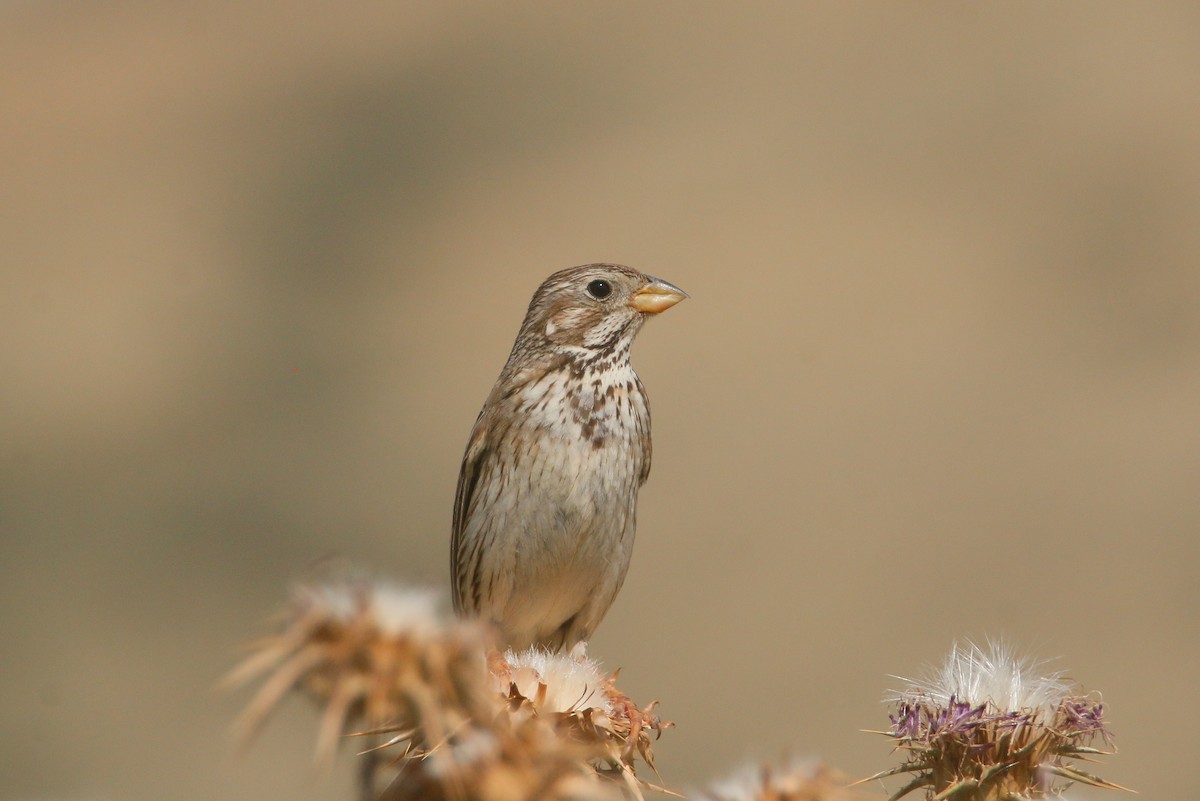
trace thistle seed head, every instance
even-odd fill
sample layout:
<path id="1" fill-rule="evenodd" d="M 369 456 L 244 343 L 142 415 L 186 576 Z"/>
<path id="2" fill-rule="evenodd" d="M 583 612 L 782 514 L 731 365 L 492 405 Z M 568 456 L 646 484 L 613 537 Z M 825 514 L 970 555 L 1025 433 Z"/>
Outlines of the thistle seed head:
<path id="1" fill-rule="evenodd" d="M 1057 794 L 1074 782 L 1105 788 L 1126 789 L 1076 768 L 1075 761 L 1094 761 L 1095 756 L 1110 753 L 1091 746 L 1097 738 L 1111 747 L 1111 736 L 1103 722 L 1103 706 L 1064 678 L 1063 672 L 1045 670 L 1045 663 L 1018 656 L 1004 643 L 989 643 L 985 649 L 968 642 L 964 647 L 956 644 L 943 664 L 889 697 L 891 727 L 886 733 L 910 755 L 902 765 L 871 778 L 908 773 L 912 780 L 892 796 L 893 800 L 923 788 L 927 798 L 984 801 L 1045 798 Z"/>
<path id="2" fill-rule="evenodd" d="M 758 764 L 748 765 L 726 778 L 713 783 L 708 790 L 693 797 L 697 801 L 849 801 L 860 796 L 848 788 L 848 778 L 813 759 L 792 758 L 780 764 Z"/>

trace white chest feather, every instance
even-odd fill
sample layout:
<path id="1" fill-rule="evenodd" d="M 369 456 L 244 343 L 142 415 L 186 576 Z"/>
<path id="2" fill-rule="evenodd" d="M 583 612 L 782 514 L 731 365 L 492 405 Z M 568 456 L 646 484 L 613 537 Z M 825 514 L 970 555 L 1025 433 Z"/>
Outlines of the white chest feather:
<path id="1" fill-rule="evenodd" d="M 586 370 L 581 375 L 558 371 L 549 373 L 524 387 L 518 397 L 517 413 L 542 438 L 559 441 L 558 445 L 583 453 L 588 450 L 618 449 L 637 460 L 636 453 L 649 437 L 649 413 L 639 381 L 631 366 L 627 363 Z"/>

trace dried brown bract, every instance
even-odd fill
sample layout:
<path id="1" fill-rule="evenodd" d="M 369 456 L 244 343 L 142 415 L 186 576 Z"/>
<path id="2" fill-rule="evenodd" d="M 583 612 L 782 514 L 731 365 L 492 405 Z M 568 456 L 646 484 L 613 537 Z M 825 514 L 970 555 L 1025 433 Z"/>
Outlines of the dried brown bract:
<path id="1" fill-rule="evenodd" d="M 290 690 L 302 690 L 323 705 L 317 748 L 319 759 L 330 759 L 340 736 L 355 731 L 388 727 L 411 732 L 417 746 L 428 747 L 439 742 L 473 716 L 486 713 L 489 701 L 480 658 L 484 634 L 474 626 L 441 623 L 433 595 L 384 585 L 349 583 L 342 585 L 305 586 L 295 592 L 289 616 L 281 632 L 257 643 L 253 654 L 227 677 L 226 684 L 239 685 L 265 675 L 264 681 L 236 725 L 243 736 L 253 733 Z"/>
<path id="2" fill-rule="evenodd" d="M 556 728 L 562 737 L 585 744 L 595 749 L 608 769 L 625 774 L 630 781 L 635 778 L 635 756 L 639 756 L 654 770 L 652 740 L 674 724 L 660 720 L 654 713 L 655 702 L 641 709 L 615 685 L 615 676 L 604 676 L 596 662 L 579 656 L 549 652 L 535 647 L 519 653 L 507 652 L 502 658 L 506 670 L 492 670 L 493 686 L 506 700 L 510 715 L 516 718 L 532 715 L 541 718 Z"/>
<path id="3" fill-rule="evenodd" d="M 544 720 L 534 717 L 517 719 L 500 713 L 489 727 L 474 725 L 461 732 L 441 748 L 422 755 L 411 755 L 400 762 L 398 774 L 379 797 L 381 801 L 461 801 L 516 801 L 533 798 L 555 801 L 619 801 L 626 796 L 620 784 L 595 770 L 592 763 L 603 755 L 594 746 L 565 738 Z"/>

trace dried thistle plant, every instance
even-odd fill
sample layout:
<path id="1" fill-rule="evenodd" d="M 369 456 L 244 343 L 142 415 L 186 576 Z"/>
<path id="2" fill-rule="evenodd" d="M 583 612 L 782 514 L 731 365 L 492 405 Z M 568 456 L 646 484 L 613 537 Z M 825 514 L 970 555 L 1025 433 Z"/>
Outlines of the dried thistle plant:
<path id="1" fill-rule="evenodd" d="M 1096 756 L 1112 753 L 1089 745 L 1098 738 L 1111 748 L 1111 735 L 1102 721 L 1103 706 L 1064 679 L 1061 671 L 1045 672 L 1045 663 L 1016 656 L 1004 643 L 989 643 L 987 650 L 970 643 L 963 646 L 956 644 L 943 664 L 918 680 L 908 680 L 908 686 L 887 699 L 894 705 L 891 730 L 882 733 L 894 738 L 897 747 L 910 753 L 904 764 L 863 781 L 907 773 L 914 777 L 891 797 L 893 801 L 921 788 L 929 799 L 964 801 L 1014 801 L 1054 796 L 1074 782 L 1102 788 L 1126 789 L 1075 767 L 1075 761 L 1095 761 Z"/>
<path id="2" fill-rule="evenodd" d="M 508 652 L 491 664 L 491 672 L 495 690 L 505 698 L 508 711 L 515 722 L 534 716 L 552 727 L 562 739 L 582 744 L 592 750 L 599 769 L 623 779 L 631 794 L 640 796 L 640 785 L 662 789 L 638 779 L 635 770 L 635 755 L 655 770 L 651 739 L 674 724 L 661 721 L 654 713 L 655 702 L 641 709 L 615 686 L 615 676 L 604 676 L 596 662 L 577 655 L 549 652 L 535 647 L 519 653 Z"/>
<path id="3" fill-rule="evenodd" d="M 625 794 L 639 798 L 642 782 L 633 771 L 635 754 L 653 766 L 650 736 L 666 727 L 647 709 L 638 709 L 590 660 L 538 651 L 502 655 L 488 647 L 489 635 L 481 626 L 441 620 L 431 594 L 362 582 L 300 588 L 280 633 L 258 642 L 251 656 L 225 680 L 233 686 L 261 678 L 262 684 L 239 719 L 238 728 L 244 736 L 256 731 L 287 694 L 296 690 L 316 699 L 324 708 L 318 734 L 318 757 L 328 761 L 341 735 L 356 734 L 374 738 L 362 755 L 362 799 L 481 799 L 499 801 L 529 797 L 553 799 L 602 799 Z"/>
<path id="4" fill-rule="evenodd" d="M 815 760 L 794 758 L 780 765 L 763 764 L 749 766 L 727 778 L 712 784 L 708 790 L 693 797 L 694 801 L 850 801 L 861 796 L 849 788 L 849 781 L 844 775 Z"/>
<path id="5" fill-rule="evenodd" d="M 467 719 L 486 710 L 486 683 L 480 669 L 483 632 L 473 626 L 442 624 L 433 594 L 379 584 L 349 582 L 297 588 L 283 630 L 254 644 L 252 655 L 228 675 L 223 684 L 236 687 L 264 675 L 265 680 L 234 726 L 244 739 L 255 732 L 287 693 L 297 688 L 315 698 L 324 708 L 317 741 L 318 758 L 324 762 L 331 758 L 339 737 L 351 731 L 397 725 L 414 732 L 425 746 L 440 742 Z"/>
<path id="6" fill-rule="evenodd" d="M 442 747 L 425 753 L 409 755 L 398 763 L 399 769 L 394 779 L 378 798 L 382 801 L 514 801 L 533 798 L 555 801 L 618 801 L 626 797 L 622 786 L 594 769 L 592 762 L 602 756 L 595 747 L 562 737 L 555 729 L 534 716 L 518 720 L 500 713 L 488 726 L 474 725 L 465 728 Z"/>

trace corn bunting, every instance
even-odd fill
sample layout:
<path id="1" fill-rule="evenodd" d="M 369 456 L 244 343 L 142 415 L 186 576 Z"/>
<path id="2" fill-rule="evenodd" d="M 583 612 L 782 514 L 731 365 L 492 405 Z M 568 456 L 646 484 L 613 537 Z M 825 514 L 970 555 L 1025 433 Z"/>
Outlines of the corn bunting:
<path id="1" fill-rule="evenodd" d="M 588 639 L 612 603 L 623 582 L 633 548 L 638 491 L 648 476 L 651 460 L 650 414 L 646 394 L 629 361 L 632 342 L 648 315 L 660 313 L 688 296 L 671 284 L 620 265 L 590 264 L 553 273 L 535 292 L 510 356 L 476 420 L 461 466 L 453 517 L 451 568 L 456 613 L 494 622 L 510 648 L 534 645 L 564 650 Z"/>

